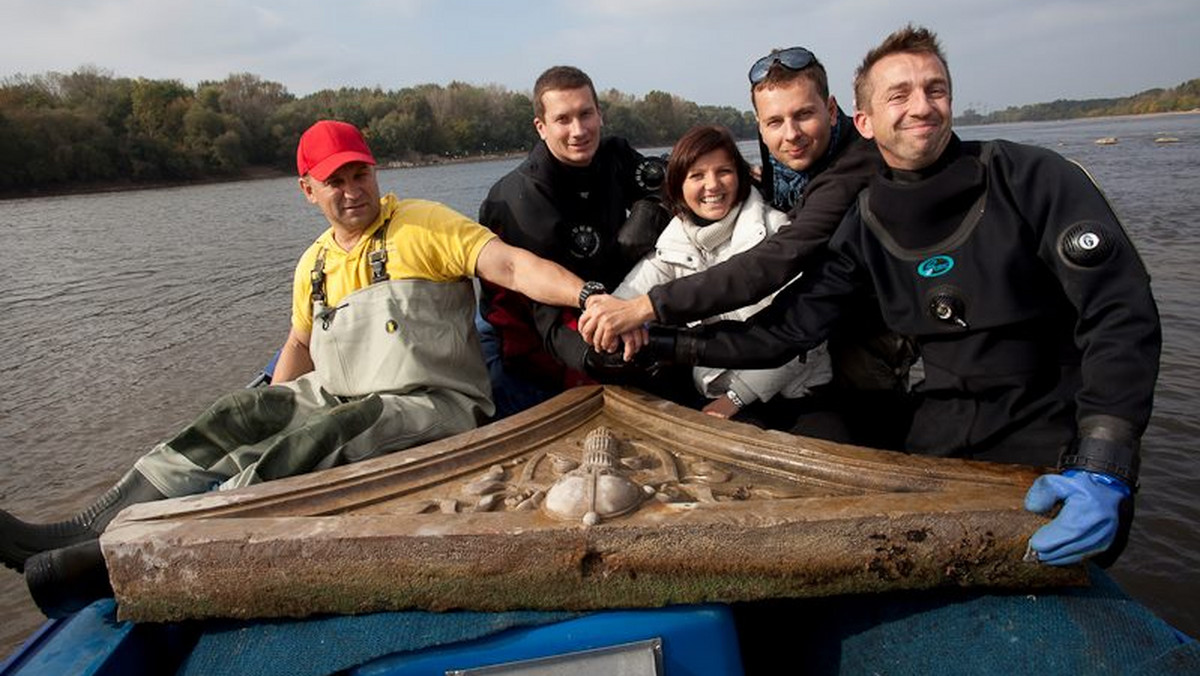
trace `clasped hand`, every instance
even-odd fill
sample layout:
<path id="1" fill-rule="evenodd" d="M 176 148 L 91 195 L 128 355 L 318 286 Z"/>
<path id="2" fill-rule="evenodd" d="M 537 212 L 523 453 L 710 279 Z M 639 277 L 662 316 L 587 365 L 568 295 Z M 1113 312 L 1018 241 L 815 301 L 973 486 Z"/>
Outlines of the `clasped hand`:
<path id="1" fill-rule="evenodd" d="M 623 344 L 623 359 L 630 362 L 636 354 L 649 341 L 645 323 L 654 317 L 648 298 L 644 295 L 630 300 L 623 300 L 610 295 L 595 295 L 588 298 L 586 311 L 581 315 L 578 325 L 579 331 L 584 340 L 595 349 L 606 352 L 614 352 Z"/>

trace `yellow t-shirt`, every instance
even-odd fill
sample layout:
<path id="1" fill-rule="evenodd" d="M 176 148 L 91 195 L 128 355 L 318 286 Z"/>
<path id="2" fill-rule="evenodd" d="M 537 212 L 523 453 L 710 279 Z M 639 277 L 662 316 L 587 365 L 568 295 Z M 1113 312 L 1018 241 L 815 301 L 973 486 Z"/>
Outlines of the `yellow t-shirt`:
<path id="1" fill-rule="evenodd" d="M 455 281 L 475 276 L 475 266 L 482 248 L 497 235 L 463 215 L 437 202 L 414 199 L 400 200 L 390 193 L 381 199 L 381 216 L 364 231 L 357 244 L 348 252 L 334 241 L 332 228 L 324 232 L 303 254 L 295 270 L 293 288 L 292 327 L 306 336 L 312 328 L 311 274 L 319 252 L 324 249 L 324 261 L 326 306 L 334 307 L 347 294 L 370 285 L 371 277 L 369 257 L 374 232 L 390 220 L 386 243 L 389 279 L 415 279 L 442 282 Z"/>

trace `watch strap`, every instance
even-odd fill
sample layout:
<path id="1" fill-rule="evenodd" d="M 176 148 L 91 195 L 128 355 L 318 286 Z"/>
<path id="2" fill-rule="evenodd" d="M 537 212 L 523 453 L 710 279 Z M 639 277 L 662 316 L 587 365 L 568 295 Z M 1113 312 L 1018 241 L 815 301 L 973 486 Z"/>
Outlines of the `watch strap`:
<path id="1" fill-rule="evenodd" d="M 586 281 L 583 285 L 578 298 L 578 305 L 580 310 L 586 310 L 586 301 L 591 295 L 598 294 L 606 294 L 607 290 L 603 283 L 595 281 Z"/>

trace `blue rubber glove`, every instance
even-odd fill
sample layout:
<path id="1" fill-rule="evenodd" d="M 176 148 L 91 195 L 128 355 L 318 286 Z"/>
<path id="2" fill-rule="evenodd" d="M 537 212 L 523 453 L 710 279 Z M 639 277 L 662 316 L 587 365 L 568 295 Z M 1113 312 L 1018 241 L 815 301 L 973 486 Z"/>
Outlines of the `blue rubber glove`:
<path id="1" fill-rule="evenodd" d="M 1061 474 L 1050 474 L 1039 477 L 1029 489 L 1024 502 L 1025 509 L 1038 514 L 1049 512 L 1060 500 L 1064 504 L 1057 516 L 1048 524 L 1040 528 L 1030 539 L 1029 546 L 1039 561 L 1051 565 L 1068 565 L 1104 551 L 1113 543 L 1119 527 L 1119 504 L 1131 494 L 1130 487 L 1121 480 L 1105 474 L 1070 468 Z"/>

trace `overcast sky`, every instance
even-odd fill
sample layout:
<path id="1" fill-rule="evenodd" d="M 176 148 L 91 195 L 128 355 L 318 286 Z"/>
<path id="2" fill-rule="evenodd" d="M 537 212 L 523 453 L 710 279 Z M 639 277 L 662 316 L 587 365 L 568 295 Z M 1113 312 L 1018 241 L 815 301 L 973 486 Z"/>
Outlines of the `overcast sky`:
<path id="1" fill-rule="evenodd" d="M 773 47 L 803 45 L 815 51 L 829 70 L 832 91 L 849 110 L 852 71 L 867 49 L 910 20 L 938 31 L 951 66 L 956 113 L 971 107 L 984 112 L 1027 103 L 1130 95 L 1152 87 L 1171 87 L 1200 75 L 1200 1 L 1196 0 L 824 0 L 816 3 L 793 0 L 301 0 L 244 2 L 229 0 L 0 0 L 0 77 L 73 71 L 88 64 L 118 76 L 181 80 L 190 86 L 245 71 L 280 83 L 296 96 L 343 86 L 378 86 L 390 90 L 425 83 L 499 84 L 511 90 L 529 91 L 537 74 L 548 66 L 566 63 L 586 69 L 600 89 L 614 88 L 640 97 L 657 88 L 700 103 L 748 109 L 746 72 L 750 64 Z"/>

